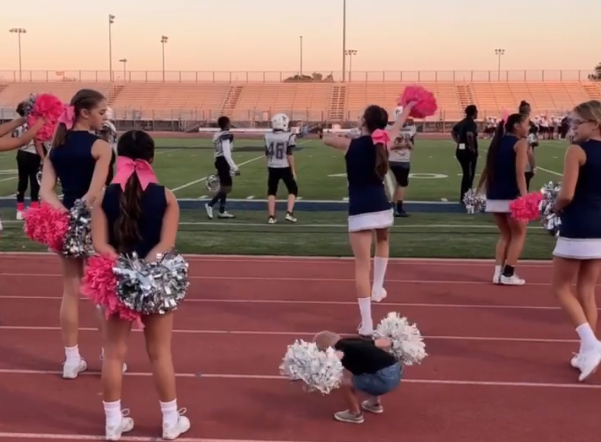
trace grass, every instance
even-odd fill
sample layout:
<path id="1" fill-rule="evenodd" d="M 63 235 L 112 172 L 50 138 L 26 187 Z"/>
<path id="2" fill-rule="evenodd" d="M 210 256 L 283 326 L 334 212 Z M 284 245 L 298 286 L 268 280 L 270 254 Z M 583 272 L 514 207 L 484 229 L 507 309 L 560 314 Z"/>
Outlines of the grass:
<path id="1" fill-rule="evenodd" d="M 161 183 L 174 190 L 179 198 L 198 198 L 208 195 L 202 178 L 214 172 L 211 141 L 206 139 L 157 139 L 158 148 L 155 163 L 155 170 Z M 452 143 L 442 140 L 418 140 L 412 160 L 412 177 L 406 199 L 417 201 L 457 201 L 460 181 L 460 168 L 454 156 L 454 147 Z M 300 196 L 306 200 L 342 200 L 347 194 L 342 154 L 326 147 L 318 139 L 303 143 L 296 157 Z M 241 176 L 236 179 L 232 198 L 249 199 L 260 199 L 265 197 L 266 187 L 266 173 L 261 140 L 236 140 L 234 159 L 240 166 Z M 558 141 L 543 142 L 537 150 L 537 161 L 540 173 L 534 179 L 535 186 L 558 179 L 561 171 L 566 142 Z M 14 196 L 16 183 L 16 166 L 13 152 L 0 154 L 0 197 Z M 483 149 L 487 146 L 487 141 L 482 141 Z M 484 163 L 484 151 L 479 166 Z"/>
<path id="2" fill-rule="evenodd" d="M 329 256 L 350 256 L 351 252 L 348 243 L 345 213 L 339 212 L 299 212 L 299 224 L 293 225 L 285 224 L 269 225 L 265 224 L 265 214 L 257 211 L 239 212 L 237 219 L 208 222 L 201 212 L 183 210 L 177 244 L 178 250 L 185 253 L 212 254 Z M 497 237 L 496 230 L 488 215 L 446 215 L 421 213 L 398 221 L 391 231 L 391 256 L 397 257 L 462 258 L 491 258 Z M 14 211 L 5 209 L 2 213 L 5 227 L 0 240 L 0 251 L 45 251 L 25 237 L 20 222 L 5 220 L 14 219 Z M 523 257 L 527 259 L 549 259 L 555 240 L 543 232 L 539 226 L 532 226 L 530 231 Z"/>
<path id="3" fill-rule="evenodd" d="M 347 256 L 351 254 L 347 237 L 346 216 L 345 212 L 298 212 L 299 223 L 295 225 L 280 224 L 272 226 L 265 224 L 265 213 L 261 211 L 236 212 L 236 220 L 208 222 L 201 211 L 183 211 L 178 238 L 178 249 L 184 253 L 219 254 L 333 256 Z M 496 238 L 496 231 L 489 216 L 435 213 L 416 213 L 410 218 L 397 220 L 391 234 L 391 257 L 491 258 Z M 202 179 L 213 172 L 213 156 L 210 140 L 159 139 L 155 168 L 161 183 L 174 190 L 179 198 L 198 198 L 207 195 Z M 423 201 L 457 200 L 461 172 L 454 156 L 454 146 L 447 141 L 418 140 L 412 161 L 412 173 L 417 174 L 411 181 L 406 200 Z M 325 147 L 318 141 L 311 141 L 302 145 L 297 155 L 300 195 L 306 200 L 341 200 L 347 195 L 342 154 Z M 234 198 L 264 199 L 266 188 L 266 174 L 261 142 L 256 140 L 237 140 L 234 158 L 241 167 L 241 175 L 235 182 Z M 539 171 L 534 181 L 534 186 L 560 179 L 565 143 L 556 141 L 542 142 L 536 153 Z M 4 230 L 1 234 L 0 251 L 44 251 L 25 237 L 20 223 L 16 222 L 14 209 L 2 209 L 0 213 L 4 221 Z M 538 225 L 532 225 L 523 256 L 527 259 L 548 259 L 555 242 Z M 0 155 L 0 196 L 14 195 L 15 177 L 10 168 L 14 167 L 14 153 Z M 488 142 L 482 141 L 481 167 Z M 437 174 L 445 177 L 439 178 L 428 178 L 421 174 Z"/>

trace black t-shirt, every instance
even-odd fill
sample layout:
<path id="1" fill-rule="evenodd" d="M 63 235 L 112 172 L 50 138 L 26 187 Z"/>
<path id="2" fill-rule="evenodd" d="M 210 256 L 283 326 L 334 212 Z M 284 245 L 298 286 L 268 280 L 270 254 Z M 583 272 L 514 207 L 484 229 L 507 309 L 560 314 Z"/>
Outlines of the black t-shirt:
<path id="1" fill-rule="evenodd" d="M 474 146 L 477 152 L 478 148 L 478 138 L 477 140 L 478 128 L 477 123 L 471 118 L 467 117 L 458 123 L 453 127 L 453 133 L 455 133 L 459 140 L 459 144 L 465 144 L 467 149 L 468 142 L 468 138 L 467 134 L 471 132 L 474 134 Z M 456 147 L 459 149 L 459 146 Z"/>
<path id="2" fill-rule="evenodd" d="M 343 352 L 344 355 L 341 361 L 344 368 L 354 375 L 368 374 L 372 374 L 390 366 L 394 365 L 397 361 L 392 355 L 376 346 L 373 340 L 362 338 L 345 338 L 338 341 L 335 345 L 335 350 Z"/>

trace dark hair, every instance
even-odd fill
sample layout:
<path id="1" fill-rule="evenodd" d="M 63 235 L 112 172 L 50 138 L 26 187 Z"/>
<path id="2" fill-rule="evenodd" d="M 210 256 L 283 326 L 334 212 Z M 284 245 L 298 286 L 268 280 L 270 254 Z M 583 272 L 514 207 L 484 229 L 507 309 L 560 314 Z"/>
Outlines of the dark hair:
<path id="1" fill-rule="evenodd" d="M 472 104 L 473 105 L 470 105 L 466 106 L 465 111 L 466 116 L 469 117 L 473 118 L 477 115 L 478 111 L 477 106 Z"/>
<path id="2" fill-rule="evenodd" d="M 501 140 L 506 133 L 515 133 L 515 126 L 521 124 L 528 117 L 521 113 L 516 113 L 508 116 L 507 121 L 501 120 L 498 124 L 494 135 L 489 146 L 486 161 L 485 170 L 484 172 L 487 178 L 487 188 L 492 180 L 494 179 L 494 165 Z"/>
<path id="3" fill-rule="evenodd" d="M 531 110 L 531 105 L 527 102 L 523 100 L 522 100 L 519 105 L 518 112 L 521 113 L 525 114 L 530 112 Z"/>
<path id="4" fill-rule="evenodd" d="M 24 106 L 25 108 L 25 102 L 20 102 L 22 103 L 19 103 L 16 109 L 16 113 L 21 117 L 24 117 L 25 115 L 25 111 Z"/>
<path id="5" fill-rule="evenodd" d="M 379 129 L 386 129 L 388 122 L 388 112 L 382 107 L 375 105 L 371 105 L 365 109 L 363 117 L 366 128 L 370 134 Z M 389 166 L 388 161 L 388 154 L 387 147 L 380 143 L 374 144 L 376 151 L 376 160 L 375 171 L 378 176 L 383 180 L 387 174 Z"/>
<path id="6" fill-rule="evenodd" d="M 226 126 L 230 125 L 230 121 L 229 117 L 225 116 L 221 116 L 220 118 L 219 116 L 217 123 L 219 127 L 221 130 L 225 130 Z"/>
<path id="7" fill-rule="evenodd" d="M 120 253 L 128 253 L 141 238 L 139 231 L 139 225 L 142 215 L 140 203 L 143 191 L 139 179 L 135 173 L 128 180 L 122 193 L 120 199 L 120 213 L 113 227 L 113 231 L 118 244 Z M 117 147 L 118 156 L 129 158 L 133 160 L 143 160 L 151 163 L 154 157 L 155 146 L 154 141 L 148 133 L 138 130 L 132 130 L 123 134 L 119 139 Z"/>
<path id="8" fill-rule="evenodd" d="M 93 109 L 105 99 L 104 95 L 95 90 L 89 89 L 81 89 L 74 95 L 69 104 L 69 105 L 74 107 L 74 112 L 76 120 L 80 115 L 83 109 L 89 111 Z M 65 144 L 69 131 L 64 123 L 58 123 L 51 148 L 56 148 Z"/>

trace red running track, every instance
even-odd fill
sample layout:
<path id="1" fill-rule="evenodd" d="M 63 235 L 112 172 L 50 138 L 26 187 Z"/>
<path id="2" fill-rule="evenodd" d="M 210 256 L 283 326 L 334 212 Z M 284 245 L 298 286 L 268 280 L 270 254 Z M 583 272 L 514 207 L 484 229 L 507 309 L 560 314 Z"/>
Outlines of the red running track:
<path id="1" fill-rule="evenodd" d="M 358 426 L 334 422 L 331 415 L 345 406 L 336 393 L 326 397 L 307 394 L 278 376 L 278 367 L 286 347 L 294 338 L 307 338 L 324 327 L 351 334 L 358 321 L 351 260 L 190 257 L 192 282 L 188 298 L 177 315 L 174 348 L 180 406 L 186 407 L 193 427 L 182 441 L 195 442 L 270 441 L 293 442 L 395 442 L 402 439 L 417 442 L 530 441 L 535 437 L 550 442 L 590 441 L 598 432 L 597 418 L 601 402 L 601 386 L 596 379 L 581 385 L 567 362 L 577 347 L 575 336 L 548 292 L 549 266 L 543 263 L 523 265 L 520 274 L 529 281 L 525 287 L 500 287 L 490 285 L 491 264 L 479 262 L 437 261 L 392 261 L 387 278 L 388 298 L 373 309 L 376 319 L 395 309 L 416 322 L 427 337 L 429 356 L 422 367 L 408 367 L 401 389 L 385 398 L 386 414 L 366 417 L 365 424 Z M 99 336 L 94 329 L 93 308 L 82 301 L 80 347 L 91 369 L 73 383 L 59 379 L 62 352 L 58 322 L 61 287 L 58 264 L 51 255 L 0 255 L 0 330 L 2 334 L 0 368 L 0 441 L 44 440 L 69 441 L 99 440 L 104 430 L 99 380 Z M 130 371 L 125 381 L 123 401 L 136 421 L 136 429 L 127 440 L 149 441 L 160 434 L 160 414 L 140 333 L 133 333 L 128 356 Z"/>

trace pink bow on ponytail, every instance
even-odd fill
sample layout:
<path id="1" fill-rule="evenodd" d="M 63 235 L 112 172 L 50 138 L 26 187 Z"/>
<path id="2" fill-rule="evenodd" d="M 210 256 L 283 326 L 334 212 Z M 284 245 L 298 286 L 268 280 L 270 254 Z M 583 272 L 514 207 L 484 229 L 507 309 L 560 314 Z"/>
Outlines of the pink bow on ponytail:
<path id="1" fill-rule="evenodd" d="M 75 111 L 74 106 L 66 105 L 63 110 L 63 111 L 58 120 L 58 123 L 62 123 L 66 125 L 67 130 L 71 130 L 73 128 L 75 121 Z"/>
<path id="2" fill-rule="evenodd" d="M 119 156 L 117 159 L 117 173 L 111 184 L 119 184 L 124 191 L 126 184 L 131 176 L 135 173 L 139 180 L 142 190 L 146 190 L 149 184 L 154 183 L 159 183 L 150 164 L 146 161 L 140 159 L 134 160 L 127 157 Z"/>
<path id="3" fill-rule="evenodd" d="M 384 145 L 387 149 L 390 142 L 390 136 L 388 132 L 384 130 L 380 129 L 378 129 L 372 133 L 372 139 L 375 144 L 379 144 L 380 143 Z"/>

